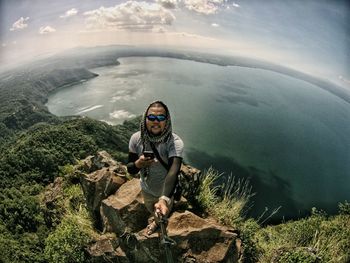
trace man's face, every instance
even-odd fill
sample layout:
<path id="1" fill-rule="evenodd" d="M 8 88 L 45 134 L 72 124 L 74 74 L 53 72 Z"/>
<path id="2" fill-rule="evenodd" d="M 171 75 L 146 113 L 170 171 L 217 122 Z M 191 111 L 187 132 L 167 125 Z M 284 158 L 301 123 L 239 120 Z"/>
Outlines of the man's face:
<path id="1" fill-rule="evenodd" d="M 166 123 L 166 119 L 165 121 L 158 121 L 157 119 L 153 121 L 150 120 L 146 118 L 146 127 L 149 132 L 155 135 L 158 135 L 162 133 L 165 128 Z M 157 116 L 162 115 L 166 115 L 166 111 L 165 110 L 162 106 L 157 105 L 155 106 L 150 107 L 147 113 L 147 116 L 152 115 Z"/>

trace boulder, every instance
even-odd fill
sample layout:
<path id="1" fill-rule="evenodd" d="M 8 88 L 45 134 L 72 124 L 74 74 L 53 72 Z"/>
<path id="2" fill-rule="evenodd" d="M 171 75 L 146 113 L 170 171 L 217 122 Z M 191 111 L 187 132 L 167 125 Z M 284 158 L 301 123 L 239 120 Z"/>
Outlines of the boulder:
<path id="1" fill-rule="evenodd" d="M 182 195 L 184 197 L 194 203 L 195 199 L 194 197 L 198 194 L 197 192 L 200 181 L 200 177 L 201 171 L 191 166 L 182 164 L 179 176 L 179 183 L 181 187 Z"/>
<path id="2" fill-rule="evenodd" d="M 96 154 L 97 155 L 91 156 L 89 156 L 83 160 L 81 164 L 79 165 L 78 169 L 86 173 L 91 173 L 104 167 L 112 167 L 117 166 L 117 162 L 112 158 L 110 154 L 109 154 L 105 151 L 101 151 Z"/>
<path id="3" fill-rule="evenodd" d="M 201 218 L 189 211 L 182 212 L 174 212 L 169 218 L 167 230 L 168 236 L 176 242 L 176 246 L 171 247 L 173 258 L 180 262 L 209 262 L 213 263 L 218 262 L 237 262 L 240 256 L 240 252 L 236 245 L 239 241 L 237 234 L 233 231 L 216 223 L 215 221 Z M 141 230 L 138 234 L 140 246 L 146 247 L 149 251 L 152 251 L 153 257 L 157 258 L 159 263 L 165 257 L 163 248 L 159 245 L 159 238 L 157 233 L 150 236 L 145 236 Z"/>
<path id="4" fill-rule="evenodd" d="M 46 189 L 45 191 L 44 198 L 43 200 L 46 205 L 46 206 L 50 207 L 63 193 L 63 178 L 61 177 L 56 177 L 53 183 L 49 184 Z"/>
<path id="5" fill-rule="evenodd" d="M 63 189 L 64 181 L 62 177 L 56 177 L 53 183 L 49 184 L 46 188 L 42 201 L 46 209 L 42 210 L 44 211 L 45 223 L 49 226 L 54 226 L 60 223 L 62 214 L 66 211 L 62 211 L 62 207 L 60 204 L 60 200 L 62 200 L 63 194 Z"/>
<path id="6" fill-rule="evenodd" d="M 112 234 L 106 234 L 100 236 L 95 240 L 93 242 L 87 249 L 87 251 L 91 256 L 91 261 L 92 263 L 97 262 L 95 263 L 104 262 L 113 262 L 128 263 L 130 262 L 126 255 L 121 249 L 119 246 L 118 239 Z"/>
<path id="7" fill-rule="evenodd" d="M 120 236 L 125 232 L 136 232 L 146 227 L 147 223 L 147 218 L 149 214 L 143 203 L 142 193 L 141 192 L 140 181 L 137 179 L 133 179 L 122 185 L 119 189 L 115 194 L 110 196 L 102 202 L 101 211 L 104 221 L 105 231 L 109 232 L 113 232 Z"/>
<path id="8" fill-rule="evenodd" d="M 90 174 L 81 173 L 80 177 L 80 182 L 86 199 L 86 203 L 89 211 L 94 221 L 94 224 L 97 229 L 102 230 L 103 226 L 100 212 L 101 202 L 109 196 L 115 193 L 117 189 L 127 181 L 126 176 L 126 168 L 121 164 L 114 161 L 111 157 L 108 159 L 107 153 L 101 154 L 101 151 L 97 157 L 89 157 L 84 160 L 82 167 L 86 170 L 95 170 L 91 167 L 98 167 L 103 166 L 103 167 L 90 173 Z M 92 160 L 100 160 L 95 164 L 89 167 L 85 164 L 90 162 Z"/>

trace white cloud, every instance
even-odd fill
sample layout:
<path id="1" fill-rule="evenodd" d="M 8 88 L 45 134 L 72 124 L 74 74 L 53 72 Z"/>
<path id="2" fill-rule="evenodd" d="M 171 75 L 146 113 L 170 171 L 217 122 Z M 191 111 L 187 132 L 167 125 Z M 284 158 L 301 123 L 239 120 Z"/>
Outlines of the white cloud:
<path id="1" fill-rule="evenodd" d="M 2 43 L 2 47 L 6 47 L 8 45 L 6 43 Z"/>
<path id="2" fill-rule="evenodd" d="M 124 119 L 136 117 L 136 115 L 132 114 L 129 112 L 125 110 L 119 110 L 115 111 L 111 113 L 109 113 L 110 118 L 117 119 Z"/>
<path id="3" fill-rule="evenodd" d="M 177 0 L 156 0 L 156 2 L 165 8 L 170 9 L 174 9 L 177 5 Z"/>
<path id="4" fill-rule="evenodd" d="M 66 18 L 71 17 L 77 15 L 78 11 L 77 9 L 73 8 L 65 12 L 65 14 L 60 16 L 60 18 Z"/>
<path id="5" fill-rule="evenodd" d="M 125 101 L 129 101 L 135 99 L 134 96 L 134 90 L 120 90 L 116 92 L 111 99 L 110 102 L 114 103 L 114 102 L 123 100 Z"/>
<path id="6" fill-rule="evenodd" d="M 238 4 L 233 2 L 232 5 L 233 6 L 239 8 L 241 6 Z"/>
<path id="7" fill-rule="evenodd" d="M 184 0 L 185 7 L 190 10 L 195 12 L 208 15 L 211 14 L 215 14 L 219 8 L 224 2 L 224 0 Z"/>
<path id="8" fill-rule="evenodd" d="M 133 1 L 128 1 L 128 2 L 108 8 L 103 7 L 83 13 L 87 16 L 86 23 L 88 29 L 119 30 L 136 30 L 147 31 L 151 30 L 155 27 L 163 25 L 171 25 L 175 18 L 175 17 L 171 12 L 160 5 L 159 4 Z"/>
<path id="9" fill-rule="evenodd" d="M 15 22 L 14 22 L 12 26 L 9 30 L 12 31 L 20 30 L 24 29 L 28 27 L 28 24 L 26 23 L 25 22 L 29 20 L 29 17 L 24 18 L 22 17 L 19 19 Z"/>
<path id="10" fill-rule="evenodd" d="M 44 27 L 40 27 L 39 32 L 39 34 L 47 34 L 52 33 L 56 31 L 56 29 L 55 29 L 50 26 L 46 26 Z"/>
<path id="11" fill-rule="evenodd" d="M 212 23 L 211 26 L 214 27 L 219 27 L 219 24 L 215 23 Z"/>

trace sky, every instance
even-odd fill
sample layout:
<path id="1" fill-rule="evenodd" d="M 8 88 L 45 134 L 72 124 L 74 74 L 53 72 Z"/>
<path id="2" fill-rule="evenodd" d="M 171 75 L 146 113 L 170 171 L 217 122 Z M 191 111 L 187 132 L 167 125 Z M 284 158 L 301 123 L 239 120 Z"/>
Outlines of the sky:
<path id="1" fill-rule="evenodd" d="M 34 58 L 38 58 L 78 46 L 123 45 L 148 46 L 163 48 L 193 49 L 198 51 L 241 56 L 260 59 L 285 66 L 330 80 L 350 90 L 350 0 L 344 0 L 234 0 L 164 0 L 142 1 L 92 0 L 0 0 L 0 65 L 14 64 Z"/>

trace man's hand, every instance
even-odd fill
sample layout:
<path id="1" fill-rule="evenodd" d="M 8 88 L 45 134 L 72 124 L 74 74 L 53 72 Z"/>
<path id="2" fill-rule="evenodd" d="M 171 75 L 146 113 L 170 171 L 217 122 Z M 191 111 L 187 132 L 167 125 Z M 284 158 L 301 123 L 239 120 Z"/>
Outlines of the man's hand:
<path id="1" fill-rule="evenodd" d="M 135 161 L 135 166 L 139 169 L 150 166 L 154 161 L 155 163 L 155 159 L 152 159 L 148 157 L 146 157 L 143 155 L 141 155 L 138 160 Z"/>
<path id="2" fill-rule="evenodd" d="M 156 215 L 157 213 L 161 213 L 163 216 L 167 216 L 169 212 L 169 209 L 167 204 L 165 200 L 159 200 L 154 206 Z"/>

